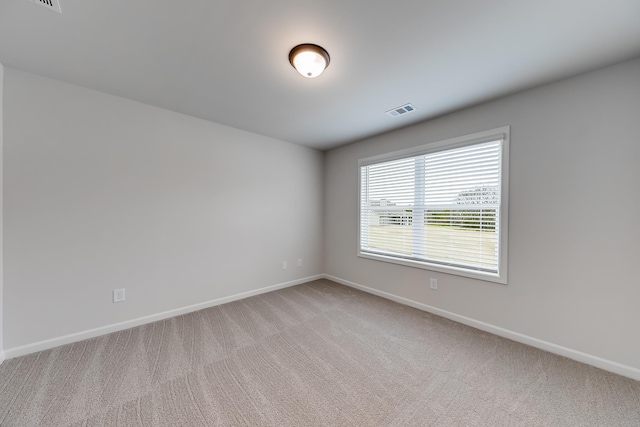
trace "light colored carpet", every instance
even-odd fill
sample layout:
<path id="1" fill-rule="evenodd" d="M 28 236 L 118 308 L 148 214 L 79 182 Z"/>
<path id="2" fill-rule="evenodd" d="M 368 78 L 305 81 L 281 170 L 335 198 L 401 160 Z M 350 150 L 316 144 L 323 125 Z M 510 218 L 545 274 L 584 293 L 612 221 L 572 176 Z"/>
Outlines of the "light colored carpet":
<path id="1" fill-rule="evenodd" d="M 640 426 L 640 383 L 324 280 L 305 284 L 7 361 L 0 365 L 0 426 L 228 426 L 255 425 L 286 426 Z"/>

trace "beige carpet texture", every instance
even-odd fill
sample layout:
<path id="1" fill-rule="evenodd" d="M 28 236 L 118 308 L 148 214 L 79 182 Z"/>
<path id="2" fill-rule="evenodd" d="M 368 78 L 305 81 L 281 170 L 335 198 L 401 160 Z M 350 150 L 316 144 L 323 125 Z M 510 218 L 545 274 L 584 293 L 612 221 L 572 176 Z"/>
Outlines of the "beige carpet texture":
<path id="1" fill-rule="evenodd" d="M 640 386 L 639 382 L 521 344 L 325 280 L 319 280 L 92 339 L 5 361 L 0 367 L 0 426 L 457 426 L 640 426 Z"/>

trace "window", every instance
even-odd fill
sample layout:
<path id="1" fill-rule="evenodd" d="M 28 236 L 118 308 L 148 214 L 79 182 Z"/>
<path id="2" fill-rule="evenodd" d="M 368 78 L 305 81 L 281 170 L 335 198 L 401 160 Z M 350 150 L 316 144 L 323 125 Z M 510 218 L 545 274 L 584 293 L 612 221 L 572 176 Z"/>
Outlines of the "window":
<path id="1" fill-rule="evenodd" d="M 509 127 L 501 128 L 401 151 L 360 160 L 360 195 L 358 256 L 502 283 L 506 284 L 507 262 L 508 157 Z"/>

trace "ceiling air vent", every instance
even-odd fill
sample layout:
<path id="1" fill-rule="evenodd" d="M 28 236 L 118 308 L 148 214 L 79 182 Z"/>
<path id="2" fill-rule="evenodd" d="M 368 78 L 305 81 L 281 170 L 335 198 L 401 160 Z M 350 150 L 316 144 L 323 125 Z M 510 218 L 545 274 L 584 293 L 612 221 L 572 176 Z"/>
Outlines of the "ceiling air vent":
<path id="1" fill-rule="evenodd" d="M 53 10 L 59 13 L 62 13 L 60 5 L 59 0 L 29 0 L 35 3 L 45 7 L 51 10 Z"/>
<path id="2" fill-rule="evenodd" d="M 391 110 L 386 111 L 386 114 L 392 117 L 396 117 L 407 113 L 412 112 L 416 109 L 415 108 L 412 104 L 405 104 L 405 105 L 391 109 Z"/>

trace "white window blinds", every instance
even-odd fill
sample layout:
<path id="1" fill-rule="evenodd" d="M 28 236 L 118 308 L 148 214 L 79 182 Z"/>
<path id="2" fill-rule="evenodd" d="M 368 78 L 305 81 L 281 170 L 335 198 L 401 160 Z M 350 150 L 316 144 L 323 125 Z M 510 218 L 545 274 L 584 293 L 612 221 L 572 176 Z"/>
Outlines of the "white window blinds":
<path id="1" fill-rule="evenodd" d="M 502 159 L 504 138 L 497 137 L 491 140 L 423 154 L 366 164 L 360 167 L 360 253 L 417 262 L 426 264 L 498 275 L 500 266 L 500 240 L 502 189 Z"/>

